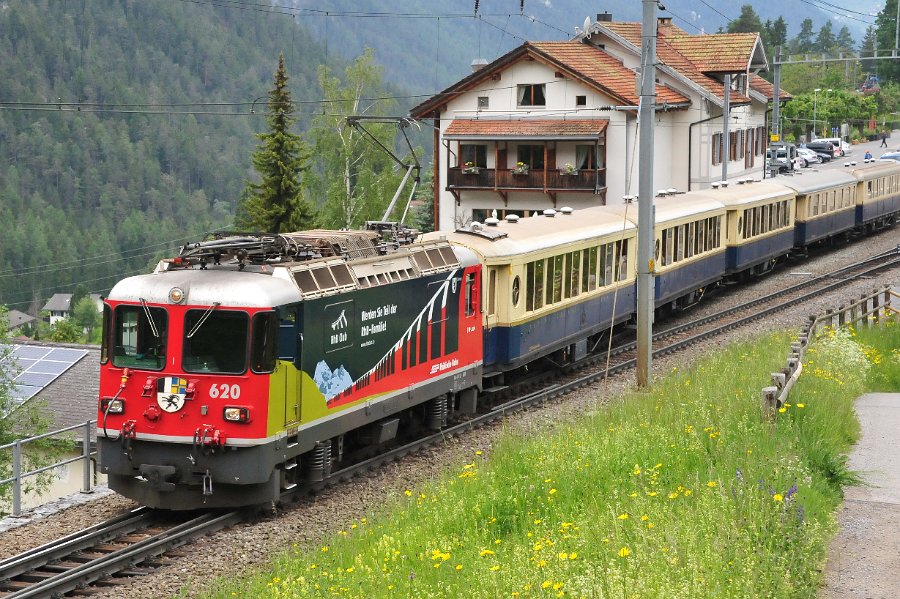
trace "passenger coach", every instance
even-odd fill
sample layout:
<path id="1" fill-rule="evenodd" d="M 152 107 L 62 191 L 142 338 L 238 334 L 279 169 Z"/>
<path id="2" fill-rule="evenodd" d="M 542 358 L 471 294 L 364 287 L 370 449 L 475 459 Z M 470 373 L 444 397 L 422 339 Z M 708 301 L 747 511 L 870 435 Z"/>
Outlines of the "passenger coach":
<path id="1" fill-rule="evenodd" d="M 725 187 L 695 192 L 690 194 L 709 198 L 724 204 L 726 211 L 726 274 L 758 274 L 768 271 L 779 257 L 787 255 L 794 245 L 794 192 L 783 185 L 769 181 L 745 180 Z"/>
<path id="2" fill-rule="evenodd" d="M 805 248 L 814 243 L 851 232 L 856 226 L 857 180 L 851 173 L 843 170 L 827 170 L 780 178 L 778 183 L 796 192 L 794 239 L 794 245 L 799 248 Z"/>
<path id="3" fill-rule="evenodd" d="M 485 270 L 484 312 L 485 342 L 485 371 L 508 371 L 543 356 L 558 353 L 557 358 L 563 361 L 582 355 L 610 327 L 631 317 L 634 303 L 635 224 L 603 207 L 576 211 L 567 208 L 545 211 L 542 215 L 522 219 L 512 216 L 503 221 L 495 219 L 450 233 L 429 233 L 424 239 L 446 239 L 454 245 L 468 248 L 480 258 Z"/>
<path id="4" fill-rule="evenodd" d="M 659 308 L 667 305 L 675 310 L 699 301 L 706 286 L 719 281 L 725 272 L 726 259 L 724 227 L 726 213 L 722 202 L 692 193 L 687 193 L 654 198 L 655 214 L 654 250 L 655 270 L 655 306 Z M 605 207 L 608 211 L 637 225 L 638 204 L 625 204 Z"/>

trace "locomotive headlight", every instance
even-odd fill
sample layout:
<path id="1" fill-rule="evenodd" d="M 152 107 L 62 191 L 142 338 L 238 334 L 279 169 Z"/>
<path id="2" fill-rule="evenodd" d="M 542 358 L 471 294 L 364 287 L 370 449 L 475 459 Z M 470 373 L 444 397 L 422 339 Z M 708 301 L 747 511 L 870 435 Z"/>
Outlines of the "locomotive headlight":
<path id="1" fill-rule="evenodd" d="M 246 423 L 250 421 L 250 409 L 246 407 L 225 407 L 223 413 L 225 421 Z"/>
<path id="2" fill-rule="evenodd" d="M 124 400 L 122 399 L 103 398 L 101 401 L 100 410 L 105 413 L 112 414 L 120 414 L 124 413 Z"/>
<path id="3" fill-rule="evenodd" d="M 184 294 L 183 290 L 177 287 L 173 287 L 169 292 L 168 297 L 169 301 L 176 304 L 181 302 L 184 298 Z"/>

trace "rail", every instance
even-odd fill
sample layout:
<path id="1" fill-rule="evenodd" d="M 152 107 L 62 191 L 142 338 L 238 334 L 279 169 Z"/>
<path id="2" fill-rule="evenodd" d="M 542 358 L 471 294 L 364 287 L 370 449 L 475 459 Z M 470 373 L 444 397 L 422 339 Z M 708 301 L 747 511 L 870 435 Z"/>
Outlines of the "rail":
<path id="1" fill-rule="evenodd" d="M 835 309 L 829 309 L 817 316 L 810 316 L 797 338 L 791 345 L 784 368 L 771 374 L 773 384 L 762 389 L 763 412 L 772 419 L 787 401 L 790 393 L 803 371 L 803 359 L 809 346 L 816 338 L 818 332 L 824 327 L 838 328 L 860 322 L 871 326 L 890 313 L 900 313 L 891 303 L 892 297 L 900 297 L 897 292 L 892 291 L 888 286 L 862 295 L 856 300 Z"/>
<path id="2" fill-rule="evenodd" d="M 91 493 L 93 480 L 91 466 L 91 461 L 96 455 L 96 451 L 91 451 L 91 432 L 96 420 L 89 420 L 84 423 L 22 439 L 0 446 L 0 451 L 12 449 L 12 476 L 1 480 L 0 485 L 6 485 L 12 483 L 12 516 L 19 517 L 22 513 L 22 482 L 26 477 L 35 475 L 79 461 L 83 462 L 83 476 L 82 493 Z M 23 449 L 26 444 L 36 441 L 57 436 L 78 429 L 82 429 L 82 455 L 65 459 L 27 472 L 23 472 Z"/>

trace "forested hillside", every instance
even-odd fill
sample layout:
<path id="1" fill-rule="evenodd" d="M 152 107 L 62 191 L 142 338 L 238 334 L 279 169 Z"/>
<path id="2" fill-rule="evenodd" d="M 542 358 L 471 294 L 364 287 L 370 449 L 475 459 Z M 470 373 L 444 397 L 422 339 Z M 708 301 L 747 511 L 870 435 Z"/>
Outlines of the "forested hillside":
<path id="1" fill-rule="evenodd" d="M 586 17 L 608 9 L 616 20 L 640 20 L 640 1 L 614 0 L 599 4 L 575 0 L 423 0 L 411 3 L 400 0 L 285 0 L 280 2 L 141 0 L 0 0 L 0 303 L 34 313 L 53 292 L 70 291 L 80 282 L 90 291 L 104 292 L 121 276 L 142 271 L 188 236 L 229 224 L 246 180 L 254 177 L 249 158 L 265 125 L 263 114 L 279 53 L 283 52 L 302 131 L 310 123 L 341 125 L 339 105 L 355 106 L 352 98 L 326 103 L 315 72 L 324 63 L 337 75 L 368 46 L 374 48 L 374 62 L 385 66 L 383 96 L 399 96 L 390 110 L 399 114 L 468 73 L 473 58 L 494 59 L 525 40 L 567 39 Z M 741 13 L 737 2 L 710 9 L 710 3 L 670 0 L 664 13 L 689 32 L 716 31 Z M 764 21 L 785 12 L 789 34 L 798 29 L 801 13 L 818 24 L 830 16 L 800 0 L 753 2 Z M 327 179 L 330 156 L 315 155 L 309 188 L 319 204 L 336 194 L 336 183 Z M 390 177 L 379 177 L 378 194 L 392 193 Z M 430 131 L 415 140 L 429 148 Z"/>
<path id="2" fill-rule="evenodd" d="M 174 240 L 229 223 L 244 180 L 251 176 L 249 156 L 257 141 L 253 134 L 265 126 L 261 115 L 266 99 L 251 105 L 270 89 L 279 52 L 284 52 L 294 98 L 300 102 L 318 97 L 315 72 L 325 53 L 284 15 L 170 1 L 92 0 L 88 2 L 25 0 L 0 2 L 0 174 L 0 302 L 24 311 L 56 291 L 71 291 L 77 281 L 98 292 L 108 289 L 118 276 L 145 269 L 162 252 L 172 251 Z"/>
<path id="3" fill-rule="evenodd" d="M 329 39 L 329 55 L 357 56 L 366 46 L 375 48 L 378 61 L 385 66 L 386 80 L 402 81 L 415 94 L 431 95 L 469 73 L 472 59 L 481 58 L 491 61 L 526 40 L 560 40 L 573 36 L 586 17 L 595 19 L 597 13 L 609 12 L 616 21 L 641 21 L 642 5 L 639 0 L 605 0 L 601 2 L 578 0 L 415 0 L 292 0 L 291 5 L 298 7 L 297 18 L 319 40 Z M 739 2 L 711 2 L 695 0 L 666 0 L 658 15 L 673 18 L 675 24 L 692 34 L 726 30 L 730 21 L 740 18 L 742 4 L 751 4 L 763 21 L 785 17 L 788 35 L 792 37 L 798 33 L 803 19 L 809 18 L 816 32 L 830 18 L 836 18 L 833 25 L 835 32 L 846 24 L 855 39 L 860 40 L 867 21 L 858 11 L 878 10 L 883 3 L 876 0 L 846 0 L 840 6 L 807 0 L 743 0 Z"/>

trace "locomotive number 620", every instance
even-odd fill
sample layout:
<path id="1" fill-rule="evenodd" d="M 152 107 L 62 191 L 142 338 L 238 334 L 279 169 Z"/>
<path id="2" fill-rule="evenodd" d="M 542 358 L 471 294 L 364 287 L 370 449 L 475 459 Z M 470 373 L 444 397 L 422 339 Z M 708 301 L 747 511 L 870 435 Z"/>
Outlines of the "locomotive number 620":
<path id="1" fill-rule="evenodd" d="M 209 396 L 214 399 L 218 398 L 227 399 L 238 399 L 241 394 L 241 388 L 238 384 L 229 385 L 225 383 L 219 384 L 211 384 L 209 391 Z"/>

